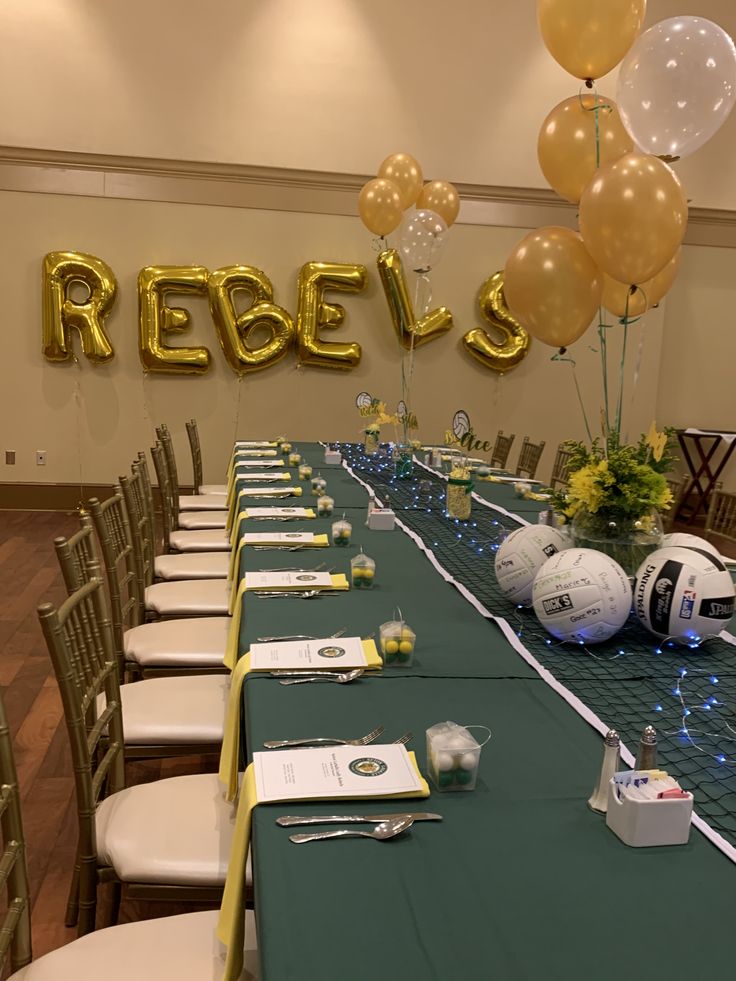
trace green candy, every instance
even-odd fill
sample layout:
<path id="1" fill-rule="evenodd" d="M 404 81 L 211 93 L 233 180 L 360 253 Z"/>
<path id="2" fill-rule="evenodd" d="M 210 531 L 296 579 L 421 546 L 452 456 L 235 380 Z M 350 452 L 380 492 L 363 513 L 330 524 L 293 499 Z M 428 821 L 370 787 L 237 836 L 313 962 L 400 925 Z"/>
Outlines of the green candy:
<path id="1" fill-rule="evenodd" d="M 466 785 L 472 782 L 472 781 L 475 776 L 475 770 L 465 770 L 460 768 L 452 772 L 457 783 L 461 785 Z"/>
<path id="2" fill-rule="evenodd" d="M 442 788 L 449 787 L 453 782 L 453 771 L 438 771 L 437 776 L 437 782 L 439 787 Z"/>

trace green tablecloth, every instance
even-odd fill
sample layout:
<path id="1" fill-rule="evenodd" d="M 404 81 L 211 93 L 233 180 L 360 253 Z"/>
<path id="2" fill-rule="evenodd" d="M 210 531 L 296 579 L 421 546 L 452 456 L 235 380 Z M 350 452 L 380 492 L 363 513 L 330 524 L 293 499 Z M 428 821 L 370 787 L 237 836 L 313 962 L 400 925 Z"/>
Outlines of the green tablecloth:
<path id="1" fill-rule="evenodd" d="M 263 981 L 319 978 L 323 981 L 395 981 L 517 979 L 619 978 L 622 972 L 684 981 L 705 970 L 727 973 L 731 961 L 730 928 L 736 891 L 736 869 L 695 830 L 687 847 L 637 850 L 625 847 L 584 804 L 599 772 L 602 749 L 598 736 L 515 654 L 501 633 L 446 584 L 405 534 L 370 532 L 354 522 L 353 547 L 294 552 L 244 550 L 241 568 L 265 568 L 322 562 L 344 572 L 359 543 L 377 562 L 377 588 L 314 600 L 246 598 L 240 650 L 258 635 L 285 633 L 375 632 L 397 603 L 418 634 L 416 661 L 411 669 L 386 669 L 382 676 L 347 685 L 281 686 L 276 679 L 250 677 L 244 685 L 248 750 L 268 739 L 322 734 L 355 737 L 383 723 L 388 741 L 411 729 L 420 767 L 425 768 L 425 728 L 442 720 L 489 725 L 494 737 L 483 750 L 479 786 L 473 793 L 433 794 L 429 801 L 412 803 L 409 808 L 442 812 L 444 823 L 416 825 L 408 835 L 389 843 L 353 840 L 294 845 L 273 820 L 280 813 L 348 813 L 355 803 L 268 805 L 255 809 L 253 845 L 259 937 Z M 406 801 L 358 805 L 374 812 L 407 810 Z M 685 944 L 675 942 L 672 928 L 686 925 L 691 939 Z M 329 523 L 318 520 L 288 525 L 317 531 Z M 257 530 L 284 530 L 285 524 L 257 522 Z"/>

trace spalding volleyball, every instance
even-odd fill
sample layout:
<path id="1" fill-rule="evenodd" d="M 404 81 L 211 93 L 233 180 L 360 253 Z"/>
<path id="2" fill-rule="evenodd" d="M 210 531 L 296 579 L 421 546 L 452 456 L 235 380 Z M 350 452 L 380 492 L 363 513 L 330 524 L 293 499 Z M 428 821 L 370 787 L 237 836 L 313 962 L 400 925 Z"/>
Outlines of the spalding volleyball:
<path id="1" fill-rule="evenodd" d="M 568 547 L 568 540 L 558 529 L 544 525 L 529 525 L 516 530 L 505 539 L 497 551 L 495 559 L 495 572 L 498 583 L 503 593 L 517 604 L 530 605 L 532 597 L 532 585 L 537 572 L 548 559 Z"/>
<path id="2" fill-rule="evenodd" d="M 676 639 L 689 644 L 721 632 L 733 615 L 736 592 L 730 575 L 721 561 L 713 556 L 691 548 L 667 547 L 651 553 L 637 571 L 634 589 L 634 603 L 636 615 L 643 625 L 658 637 Z"/>
<path id="3" fill-rule="evenodd" d="M 631 589 L 627 576 L 618 564 L 604 553 L 584 548 L 571 548 L 549 559 L 540 570 L 533 584 L 533 606 L 540 623 L 559 640 L 595 643 L 609 639 L 625 624 L 631 609 Z"/>
<path id="4" fill-rule="evenodd" d="M 694 549 L 697 551 L 705 552 L 721 561 L 721 556 L 719 551 L 712 543 L 701 537 L 687 533 L 676 532 L 665 535 L 662 541 L 661 548 L 672 547 L 685 547 Z"/>

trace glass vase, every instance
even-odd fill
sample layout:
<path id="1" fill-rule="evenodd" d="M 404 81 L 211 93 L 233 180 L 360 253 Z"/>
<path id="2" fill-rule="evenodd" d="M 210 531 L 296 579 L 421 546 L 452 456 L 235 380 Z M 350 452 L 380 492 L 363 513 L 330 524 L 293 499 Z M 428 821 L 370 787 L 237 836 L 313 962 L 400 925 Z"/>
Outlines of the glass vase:
<path id="1" fill-rule="evenodd" d="M 604 553 L 616 561 L 630 578 L 634 576 L 639 566 L 652 551 L 662 547 L 663 529 L 661 517 L 656 509 L 649 509 L 637 518 L 623 517 L 607 512 L 594 514 L 581 507 L 572 519 L 571 532 L 574 546 L 593 549 Z"/>
<path id="2" fill-rule="evenodd" d="M 380 433 L 376 433 L 367 431 L 364 434 L 364 450 L 367 455 L 373 455 L 378 451 Z"/>
<path id="3" fill-rule="evenodd" d="M 468 520 L 471 515 L 473 482 L 469 479 L 449 476 L 447 481 L 446 498 L 447 513 L 450 518 L 461 520 Z"/>
<path id="4" fill-rule="evenodd" d="M 393 451 L 393 455 L 395 474 L 398 479 L 410 479 L 413 475 L 413 452 L 411 446 L 407 444 L 395 444 Z"/>

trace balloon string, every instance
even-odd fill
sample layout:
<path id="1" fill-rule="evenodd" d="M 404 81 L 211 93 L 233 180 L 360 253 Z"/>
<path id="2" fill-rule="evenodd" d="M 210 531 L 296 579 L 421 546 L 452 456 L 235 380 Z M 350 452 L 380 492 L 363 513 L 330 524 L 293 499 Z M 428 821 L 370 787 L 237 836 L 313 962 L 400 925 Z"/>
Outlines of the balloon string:
<path id="1" fill-rule="evenodd" d="M 237 439 L 238 435 L 241 406 L 241 400 L 242 390 L 241 385 L 243 377 L 243 373 L 239 371 L 235 394 L 235 412 L 234 417 L 233 446 Z"/>
<path id="2" fill-rule="evenodd" d="M 645 338 L 645 333 L 644 324 L 642 324 L 633 378 L 631 399 L 633 403 L 638 388 Z M 638 288 L 644 295 L 645 310 L 648 305 L 646 294 L 639 286 Z M 634 323 L 643 318 L 636 318 L 637 319 L 630 322 Z M 628 432 L 625 439 L 628 443 Z"/>
<path id="3" fill-rule="evenodd" d="M 574 359 L 568 356 L 564 356 L 561 351 L 552 356 L 551 361 L 565 362 L 570 364 L 574 383 L 583 418 L 588 438 L 592 444 L 592 435 L 585 407 L 576 372 L 576 363 Z"/>
<path id="4" fill-rule="evenodd" d="M 600 342 L 601 366 L 604 403 L 603 409 L 605 434 L 606 441 L 610 432 L 610 414 L 608 384 L 607 349 L 607 331 L 609 328 L 605 321 L 602 306 L 599 310 L 599 321 L 598 330 Z"/>
<path id="5" fill-rule="evenodd" d="M 624 316 L 622 320 L 623 328 L 623 337 L 620 370 L 619 395 L 616 420 L 616 433 L 620 441 L 621 429 L 623 400 L 625 376 L 625 364 L 627 345 L 629 321 L 629 302 L 631 294 L 630 291 L 627 296 Z"/>
<path id="6" fill-rule="evenodd" d="M 84 488 L 83 473 L 82 450 L 82 419 L 81 376 L 81 363 L 75 354 L 73 354 L 73 360 L 76 367 L 74 394 L 74 399 L 76 407 L 76 423 L 77 451 L 79 478 L 79 498 L 77 509 L 80 512 L 84 510 Z"/>
<path id="7" fill-rule="evenodd" d="M 147 426 L 147 437 L 151 435 L 153 431 L 153 425 L 151 421 L 149 382 L 149 371 L 145 368 L 142 374 L 143 415 L 144 422 Z"/>

